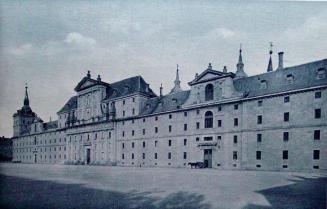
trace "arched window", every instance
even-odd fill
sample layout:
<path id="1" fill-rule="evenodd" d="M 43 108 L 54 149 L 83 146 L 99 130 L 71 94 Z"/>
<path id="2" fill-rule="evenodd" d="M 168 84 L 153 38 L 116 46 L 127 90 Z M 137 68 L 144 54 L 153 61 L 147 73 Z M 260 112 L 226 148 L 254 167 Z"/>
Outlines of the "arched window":
<path id="1" fill-rule="evenodd" d="M 205 128 L 213 128 L 213 113 L 211 111 L 207 111 L 205 114 Z"/>
<path id="2" fill-rule="evenodd" d="M 208 84 L 207 86 L 206 84 L 205 91 L 205 101 L 213 100 L 214 90 L 214 88 L 212 84 Z"/>

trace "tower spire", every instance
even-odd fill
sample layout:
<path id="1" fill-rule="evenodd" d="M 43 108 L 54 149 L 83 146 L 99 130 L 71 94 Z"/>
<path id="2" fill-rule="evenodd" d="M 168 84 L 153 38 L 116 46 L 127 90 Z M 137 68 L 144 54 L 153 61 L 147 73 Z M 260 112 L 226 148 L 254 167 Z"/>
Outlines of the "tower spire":
<path id="1" fill-rule="evenodd" d="M 24 106 L 29 106 L 28 90 L 27 82 L 25 84 L 25 95 L 24 102 Z"/>
<path id="2" fill-rule="evenodd" d="M 239 57 L 237 65 L 236 64 L 237 69 L 236 74 L 236 78 L 248 77 L 247 76 L 247 75 L 244 71 L 244 65 L 242 59 L 242 44 L 240 44 L 239 55 Z"/>
<path id="3" fill-rule="evenodd" d="M 272 59 L 271 56 L 273 52 L 272 47 L 273 47 L 273 43 L 271 41 L 270 43 L 270 51 L 269 52 L 270 56 L 268 65 L 267 70 L 267 72 L 269 72 L 273 71 Z"/>
<path id="4" fill-rule="evenodd" d="M 179 66 L 177 63 L 176 76 L 174 83 L 175 84 L 173 89 L 172 89 L 170 93 L 174 93 L 182 91 L 181 87 L 180 87 L 179 72 Z"/>

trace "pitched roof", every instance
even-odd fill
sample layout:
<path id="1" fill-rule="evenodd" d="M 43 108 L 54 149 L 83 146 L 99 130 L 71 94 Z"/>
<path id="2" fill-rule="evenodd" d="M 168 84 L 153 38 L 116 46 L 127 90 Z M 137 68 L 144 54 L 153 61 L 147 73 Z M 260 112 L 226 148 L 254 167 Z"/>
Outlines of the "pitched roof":
<path id="1" fill-rule="evenodd" d="M 74 96 L 70 98 L 66 103 L 57 113 L 67 112 L 68 111 L 72 109 L 76 109 L 77 107 L 77 96 Z"/>
<path id="2" fill-rule="evenodd" d="M 152 90 L 152 89 L 146 86 L 148 85 L 141 76 L 134 76 L 136 77 L 132 77 L 110 84 L 109 88 L 107 88 L 107 97 L 104 99 L 112 99 L 117 97 L 126 96 L 137 92 L 146 94 L 150 96 L 151 97 L 155 97 L 156 95 Z"/>
<path id="3" fill-rule="evenodd" d="M 54 129 L 58 128 L 58 121 L 56 120 L 54 121 L 52 121 L 44 123 L 43 126 L 45 130 Z"/>
<path id="4" fill-rule="evenodd" d="M 144 107 L 143 108 L 140 113 L 140 115 L 144 115 L 162 112 L 171 111 L 177 110 L 180 109 L 182 104 L 186 101 L 189 96 L 190 92 L 190 90 L 186 90 L 188 91 L 182 91 L 166 95 L 161 97 L 157 97 L 150 99 L 147 100 Z"/>
<path id="5" fill-rule="evenodd" d="M 77 85 L 74 89 L 76 91 L 80 91 L 91 87 L 96 85 L 100 85 L 109 86 L 109 84 L 100 80 L 96 80 L 91 78 L 87 76 L 85 76 Z M 89 85 L 83 86 L 85 83 L 89 83 Z"/>
<path id="6" fill-rule="evenodd" d="M 321 79 L 317 79 L 317 69 L 323 68 L 327 69 L 327 59 L 317 61 L 296 66 L 284 68 L 284 69 L 274 71 L 235 80 L 234 81 L 234 86 L 237 91 L 246 92 L 248 93 L 248 97 L 260 96 L 262 95 L 281 92 L 323 85 L 327 85 L 327 77 Z M 266 88 L 261 88 L 261 82 L 266 82 Z M 293 81 L 289 83 L 287 79 L 288 74 L 290 79 L 293 79 Z"/>

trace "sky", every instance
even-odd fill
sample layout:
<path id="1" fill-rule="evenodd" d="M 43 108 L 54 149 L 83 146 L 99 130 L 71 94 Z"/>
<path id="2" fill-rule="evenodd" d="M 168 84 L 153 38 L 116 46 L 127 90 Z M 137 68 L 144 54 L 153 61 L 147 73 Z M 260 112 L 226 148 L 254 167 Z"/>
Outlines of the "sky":
<path id="1" fill-rule="evenodd" d="M 27 81 L 31 108 L 45 121 L 57 119 L 57 113 L 70 97 L 76 94 L 73 89 L 90 69 L 93 78 L 100 74 L 103 81 L 110 83 L 140 74 L 158 95 L 161 82 L 165 93 L 170 93 L 176 73 L 176 64 L 179 64 L 181 84 L 184 90 L 189 89 L 188 82 L 194 78 L 195 73 L 200 73 L 205 70 L 210 62 L 215 70 L 222 70 L 226 64 L 228 71 L 235 72 L 240 44 L 242 42 L 244 69 L 249 76 L 266 72 L 269 55 L 269 42 L 273 42 L 273 66 L 277 67 L 279 51 L 284 51 L 284 67 L 291 66 L 327 58 L 327 2 L 239 1 L 173 1 L 167 0 L 155 1 L 13 1 L 1 0 L 0 6 L 0 136 L 12 137 L 12 115 L 23 106 L 24 86 Z"/>

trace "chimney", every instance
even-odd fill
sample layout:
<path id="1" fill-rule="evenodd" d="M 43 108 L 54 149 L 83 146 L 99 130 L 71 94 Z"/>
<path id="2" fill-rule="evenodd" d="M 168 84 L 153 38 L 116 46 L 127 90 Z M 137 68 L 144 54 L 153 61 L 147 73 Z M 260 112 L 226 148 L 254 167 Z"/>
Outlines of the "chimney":
<path id="1" fill-rule="evenodd" d="M 98 75 L 97 80 L 99 82 L 101 82 L 101 78 L 100 75 Z"/>
<path id="2" fill-rule="evenodd" d="M 228 67 L 224 66 L 223 71 L 225 73 L 227 73 L 227 68 Z"/>
<path id="3" fill-rule="evenodd" d="M 279 61 L 279 62 L 277 70 L 279 70 L 283 69 L 283 56 L 284 52 L 280 52 L 278 53 Z"/>

